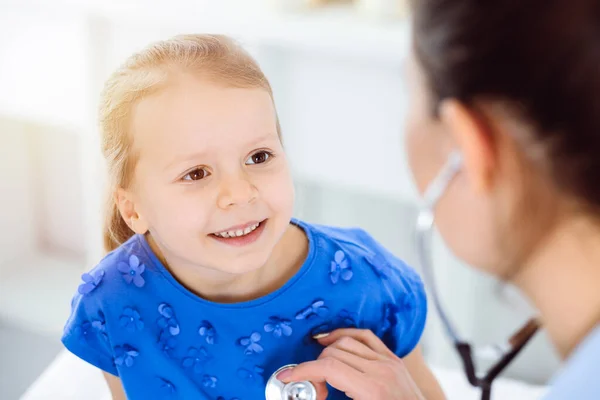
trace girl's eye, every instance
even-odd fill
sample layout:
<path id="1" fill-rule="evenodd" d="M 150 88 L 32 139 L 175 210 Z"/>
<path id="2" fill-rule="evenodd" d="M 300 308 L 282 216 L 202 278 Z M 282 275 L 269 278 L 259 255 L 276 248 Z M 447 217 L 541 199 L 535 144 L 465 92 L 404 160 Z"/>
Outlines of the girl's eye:
<path id="1" fill-rule="evenodd" d="M 184 181 L 197 181 L 206 178 L 209 174 L 205 169 L 201 168 L 196 168 L 185 175 L 182 179 Z"/>
<path id="2" fill-rule="evenodd" d="M 249 157 L 250 158 L 246 161 L 246 165 L 248 165 L 261 164 L 266 162 L 273 156 L 272 153 L 265 151 L 260 151 Z"/>

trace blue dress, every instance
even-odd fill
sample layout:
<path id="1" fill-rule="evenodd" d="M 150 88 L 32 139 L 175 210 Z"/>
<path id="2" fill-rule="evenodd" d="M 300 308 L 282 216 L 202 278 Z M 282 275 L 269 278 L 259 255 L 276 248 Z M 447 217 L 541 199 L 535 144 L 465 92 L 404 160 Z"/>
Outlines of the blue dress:
<path id="1" fill-rule="evenodd" d="M 261 298 L 240 303 L 224 304 L 207 301 L 190 292 L 172 276 L 153 253 L 143 235 L 137 235 L 109 254 L 90 272 L 85 274 L 72 303 L 72 314 L 66 325 L 62 341 L 68 350 L 97 367 L 120 378 L 129 399 L 178 399 L 245 400 L 264 399 L 265 381 L 281 366 L 316 359 L 323 349 L 311 336 L 343 327 L 371 329 L 400 357 L 407 355 L 418 343 L 426 321 L 427 305 L 423 285 L 416 272 L 385 249 L 363 230 L 325 227 L 292 220 L 307 233 L 309 244 L 308 255 L 302 267 L 283 287 Z M 329 399 L 346 399 L 343 393 L 332 391 Z"/>

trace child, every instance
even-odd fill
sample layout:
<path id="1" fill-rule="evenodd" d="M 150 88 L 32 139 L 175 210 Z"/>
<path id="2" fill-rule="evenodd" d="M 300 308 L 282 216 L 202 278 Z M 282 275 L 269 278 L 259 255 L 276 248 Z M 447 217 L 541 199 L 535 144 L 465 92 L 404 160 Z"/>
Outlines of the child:
<path id="1" fill-rule="evenodd" d="M 372 330 L 401 358 L 417 346 L 426 320 L 426 299 L 421 281 L 415 272 L 389 253 L 362 230 L 318 226 L 292 219 L 294 192 L 269 83 L 254 60 L 228 37 L 213 35 L 188 35 L 161 42 L 134 56 L 107 81 L 101 106 L 102 148 L 109 170 L 111 187 L 104 243 L 109 254 L 88 274 L 83 275 L 62 340 L 70 351 L 106 372 L 111 387 L 121 385 L 130 399 L 262 399 L 269 375 L 284 365 L 316 359 L 324 348 L 312 337 L 345 326 Z M 329 398 L 347 398 L 341 393 L 331 392 Z"/>

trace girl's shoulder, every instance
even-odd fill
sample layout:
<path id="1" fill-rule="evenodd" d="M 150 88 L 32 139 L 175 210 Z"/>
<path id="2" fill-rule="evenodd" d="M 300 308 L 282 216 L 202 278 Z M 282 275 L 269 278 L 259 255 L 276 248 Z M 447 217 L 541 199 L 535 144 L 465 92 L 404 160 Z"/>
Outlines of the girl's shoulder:
<path id="1" fill-rule="evenodd" d="M 365 230 L 358 227 L 339 227 L 308 223 L 299 221 L 294 221 L 310 235 L 315 242 L 316 251 L 327 258 L 333 256 L 332 262 L 339 264 L 344 260 L 355 267 L 368 266 L 376 278 L 386 280 L 410 282 L 419 285 L 421 280 L 417 272 L 399 257 L 395 255 Z"/>
<path id="2" fill-rule="evenodd" d="M 98 291 L 106 292 L 121 291 L 124 286 L 133 286 L 141 289 L 146 283 L 148 271 L 153 269 L 152 260 L 139 235 L 134 235 L 128 241 L 109 253 L 93 268 L 81 276 L 82 281 L 77 290 L 80 295 L 86 295 Z"/>
<path id="3" fill-rule="evenodd" d="M 71 303 L 71 313 L 65 325 L 62 340 L 63 344 L 76 355 L 101 369 L 114 375 L 118 375 L 114 361 L 116 356 L 111 345 L 111 327 L 119 326 L 124 315 L 133 324 L 139 324 L 140 311 L 127 306 L 131 303 L 146 304 L 148 295 L 156 291 L 149 288 L 153 285 L 151 275 L 150 259 L 138 237 L 134 236 L 127 242 L 108 254 L 91 270 L 83 274 Z"/>
<path id="4" fill-rule="evenodd" d="M 405 356 L 417 345 L 423 331 L 427 313 L 427 301 L 423 283 L 418 273 L 364 230 L 356 227 L 348 228 L 300 223 L 302 227 L 310 232 L 317 248 L 319 267 L 313 269 L 312 286 L 322 289 L 326 293 L 346 293 L 337 299 L 342 302 L 357 301 L 361 304 L 354 309 L 360 309 L 365 326 L 377 333 L 393 351 L 400 356 Z M 315 282 L 324 282 L 324 286 L 316 286 Z"/>

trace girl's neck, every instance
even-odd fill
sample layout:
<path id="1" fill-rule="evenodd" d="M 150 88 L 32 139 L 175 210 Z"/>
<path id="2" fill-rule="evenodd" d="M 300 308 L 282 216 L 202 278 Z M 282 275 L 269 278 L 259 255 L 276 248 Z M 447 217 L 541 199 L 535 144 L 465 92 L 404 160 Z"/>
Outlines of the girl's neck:
<path id="1" fill-rule="evenodd" d="M 220 303 L 234 303 L 248 301 L 264 296 L 282 287 L 301 268 L 308 254 L 308 240 L 303 230 L 295 225 L 290 224 L 273 250 L 269 259 L 263 267 L 251 272 L 242 275 L 228 274 L 220 271 L 204 269 L 189 268 L 174 270 L 163 257 L 159 256 L 161 262 L 177 280 L 187 288 L 204 299 Z M 157 256 L 161 254 L 157 245 L 150 235 L 147 235 L 148 244 Z"/>
<path id="2" fill-rule="evenodd" d="M 541 314 L 542 322 L 556 348 L 563 359 L 568 357 L 575 348 L 600 321 L 600 228 L 580 218 L 571 218 L 555 228 L 515 277 L 514 282 L 533 302 Z"/>

